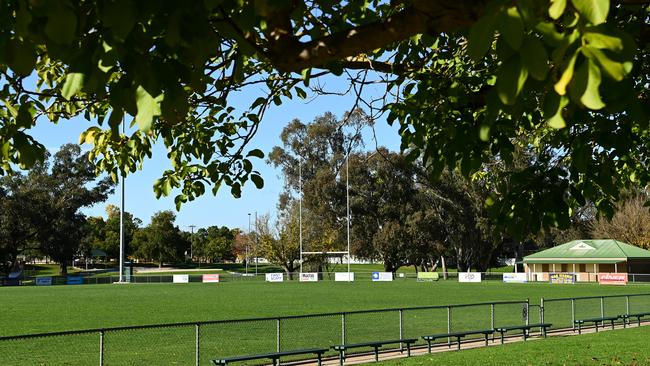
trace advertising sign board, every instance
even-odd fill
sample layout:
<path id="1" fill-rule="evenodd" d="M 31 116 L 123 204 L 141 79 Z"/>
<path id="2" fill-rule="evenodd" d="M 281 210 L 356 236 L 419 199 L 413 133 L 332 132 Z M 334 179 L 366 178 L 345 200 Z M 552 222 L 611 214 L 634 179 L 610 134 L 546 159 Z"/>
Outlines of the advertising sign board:
<path id="1" fill-rule="evenodd" d="M 336 272 L 335 275 L 335 281 L 341 282 L 345 282 L 354 281 L 354 274 L 353 272 L 347 273 L 349 272 Z"/>
<path id="2" fill-rule="evenodd" d="M 318 273 L 308 273 L 304 272 L 300 274 L 300 282 L 317 282 L 318 280 Z"/>
<path id="3" fill-rule="evenodd" d="M 202 277 L 202 282 L 205 283 L 216 283 L 220 282 L 220 279 L 219 274 L 204 274 Z"/>
<path id="4" fill-rule="evenodd" d="M 68 276 L 66 282 L 69 285 L 79 285 L 83 284 L 83 277 L 79 276 Z"/>
<path id="5" fill-rule="evenodd" d="M 47 276 L 45 277 L 37 277 L 36 280 L 36 285 L 39 286 L 51 286 L 52 284 L 52 278 L 51 276 Z"/>
<path id="6" fill-rule="evenodd" d="M 574 284 L 576 281 L 576 275 L 573 273 L 550 273 L 549 276 L 549 282 L 552 284 Z"/>
<path id="7" fill-rule="evenodd" d="M 528 282 L 527 275 L 526 273 L 503 273 L 503 282 L 506 283 L 524 283 Z"/>
<path id="8" fill-rule="evenodd" d="M 439 279 L 439 274 L 436 272 L 418 272 L 417 277 L 417 281 L 420 282 L 429 282 L 438 281 Z"/>
<path id="9" fill-rule="evenodd" d="M 269 273 L 265 274 L 265 280 L 268 282 L 283 282 L 283 277 L 284 279 L 283 273 Z"/>
<path id="10" fill-rule="evenodd" d="M 173 275 L 173 283 L 189 283 L 189 275 L 185 274 L 181 274 L 177 275 Z"/>
<path id="11" fill-rule="evenodd" d="M 393 276 L 391 272 L 372 272 L 372 281 L 393 281 Z"/>
<path id="12" fill-rule="evenodd" d="M 627 273 L 598 273 L 598 281 L 600 284 L 619 285 L 626 285 L 628 281 Z"/>
<path id="13" fill-rule="evenodd" d="M 473 283 L 477 283 L 481 282 L 481 273 L 477 272 L 461 272 L 459 273 L 458 274 L 458 278 L 459 282 Z"/>

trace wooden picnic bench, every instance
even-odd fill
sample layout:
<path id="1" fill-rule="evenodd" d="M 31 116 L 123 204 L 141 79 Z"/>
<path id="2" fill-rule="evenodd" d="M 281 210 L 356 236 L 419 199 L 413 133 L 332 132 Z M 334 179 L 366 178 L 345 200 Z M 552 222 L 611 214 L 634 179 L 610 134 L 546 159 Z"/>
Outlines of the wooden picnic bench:
<path id="1" fill-rule="evenodd" d="M 547 329 L 553 325 L 550 323 L 537 323 L 535 324 L 515 325 L 495 327 L 495 331 L 500 333 L 501 343 L 502 345 L 504 342 L 504 334 L 512 330 L 522 330 L 524 339 L 524 342 L 528 338 L 530 329 L 535 328 L 541 328 L 542 334 L 546 339 Z"/>
<path id="2" fill-rule="evenodd" d="M 650 315 L 650 312 L 644 312 L 640 313 L 626 314 L 619 315 L 619 318 L 623 319 L 624 328 L 627 324 L 625 323 L 630 324 L 630 318 L 636 317 L 639 327 L 641 324 L 641 318 Z"/>
<path id="3" fill-rule="evenodd" d="M 317 357 L 318 365 L 321 366 L 322 355 L 329 350 L 326 348 L 311 348 L 309 349 L 303 349 L 269 353 L 250 355 L 236 356 L 218 359 L 212 359 L 212 364 L 220 366 L 224 366 L 230 363 L 235 362 L 254 360 L 259 359 L 271 359 L 274 366 L 277 366 L 281 357 L 288 356 L 306 354 L 315 354 Z"/>
<path id="4" fill-rule="evenodd" d="M 444 333 L 422 336 L 422 337 L 428 344 L 428 350 L 430 354 L 431 352 L 432 341 L 433 342 L 438 339 L 449 338 L 456 338 L 459 351 L 461 347 L 461 339 L 468 335 L 483 334 L 485 338 L 485 345 L 488 346 L 488 336 L 494 333 L 495 329 L 485 329 L 483 330 L 475 330 Z"/>
<path id="5" fill-rule="evenodd" d="M 602 323 L 603 328 L 606 321 L 607 321 L 611 322 L 611 326 L 613 330 L 614 328 L 614 321 L 618 320 L 620 316 L 606 316 L 604 317 L 596 317 L 592 318 L 578 319 L 574 320 L 574 324 L 579 326 L 578 327 L 578 331 L 580 335 L 581 333 L 581 329 L 583 324 L 586 323 L 594 323 L 596 330 L 597 333 L 598 331 L 598 323 Z"/>
<path id="6" fill-rule="evenodd" d="M 345 353 L 348 349 L 357 348 L 371 347 L 374 349 L 375 361 L 378 361 L 379 348 L 385 345 L 392 344 L 406 344 L 407 351 L 407 355 L 410 356 L 411 344 L 415 343 L 417 339 L 406 338 L 408 339 L 385 340 L 383 341 L 376 341 L 359 343 L 347 344 L 342 344 L 331 346 L 332 349 L 339 352 L 339 357 L 340 365 L 344 365 Z"/>

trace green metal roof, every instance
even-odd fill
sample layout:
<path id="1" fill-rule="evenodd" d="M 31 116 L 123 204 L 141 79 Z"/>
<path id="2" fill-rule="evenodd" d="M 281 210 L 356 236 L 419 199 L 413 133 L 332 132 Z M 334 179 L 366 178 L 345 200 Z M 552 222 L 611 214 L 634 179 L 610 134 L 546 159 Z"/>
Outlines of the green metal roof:
<path id="1" fill-rule="evenodd" d="M 626 260 L 629 258 L 650 258 L 650 251 L 622 242 L 614 240 L 576 240 L 524 257 L 524 262 L 537 263 L 543 263 L 538 260 L 546 259 L 546 263 L 562 263 L 561 261 L 574 258 L 576 262 L 595 263 L 614 263 Z M 594 262 L 594 260 L 607 260 L 610 262 Z"/>
<path id="2" fill-rule="evenodd" d="M 592 264 L 596 263 L 601 264 L 611 264 L 625 262 L 627 258 L 617 259 L 592 259 L 588 258 L 584 259 L 565 259 L 543 258 L 537 259 L 525 259 L 525 263 L 532 264 Z"/>

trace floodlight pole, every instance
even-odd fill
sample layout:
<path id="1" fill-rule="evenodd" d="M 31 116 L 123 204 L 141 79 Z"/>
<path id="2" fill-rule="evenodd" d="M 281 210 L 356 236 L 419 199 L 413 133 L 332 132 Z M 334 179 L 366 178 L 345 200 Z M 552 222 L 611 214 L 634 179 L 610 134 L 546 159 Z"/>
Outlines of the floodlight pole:
<path id="1" fill-rule="evenodd" d="M 258 224 L 257 211 L 255 211 L 255 260 L 255 274 L 257 277 L 258 273 L 258 255 L 259 257 L 258 250 L 258 239 L 259 229 Z"/>
<path id="2" fill-rule="evenodd" d="M 118 282 L 121 283 L 125 282 L 124 279 L 124 265 L 125 247 L 124 238 L 125 240 L 124 225 L 124 218 L 125 196 L 125 181 L 124 172 L 120 173 L 121 183 L 121 195 L 120 218 L 120 224 L 119 263 L 119 278 Z M 122 133 L 125 133 L 125 126 L 124 119 L 122 119 Z"/>
<path id="3" fill-rule="evenodd" d="M 245 265 L 245 273 L 248 274 L 248 260 L 249 244 L 251 232 L 251 213 L 248 213 L 248 234 L 246 242 L 245 253 L 245 260 L 246 264 Z"/>
<path id="4" fill-rule="evenodd" d="M 350 248 L 350 212 L 349 189 L 349 172 L 348 168 L 349 164 L 349 150 L 346 155 L 346 195 L 347 217 L 347 245 L 348 267 L 348 282 L 350 282 L 350 263 L 351 259 Z"/>
<path id="5" fill-rule="evenodd" d="M 302 275 L 303 269 L 303 252 L 302 229 L 302 172 L 301 167 L 302 163 L 302 159 L 300 157 L 299 162 L 299 238 L 300 256 L 299 260 L 300 266 L 300 275 Z"/>

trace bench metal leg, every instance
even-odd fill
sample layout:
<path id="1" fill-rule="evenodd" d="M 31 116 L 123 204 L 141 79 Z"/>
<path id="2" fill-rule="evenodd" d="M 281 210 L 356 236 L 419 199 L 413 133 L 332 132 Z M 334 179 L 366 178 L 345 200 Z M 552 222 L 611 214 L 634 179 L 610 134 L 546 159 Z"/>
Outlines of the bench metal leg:
<path id="1" fill-rule="evenodd" d="M 595 322 L 596 333 L 597 331 L 598 333 L 598 322 Z"/>
<path id="2" fill-rule="evenodd" d="M 273 366 L 277 366 L 278 360 L 275 358 L 271 359 L 273 360 Z"/>
<path id="3" fill-rule="evenodd" d="M 504 333 L 502 330 L 500 333 L 501 344 L 504 344 Z"/>
<path id="4" fill-rule="evenodd" d="M 431 353 L 432 351 L 432 347 L 431 345 L 432 341 L 431 340 L 427 340 L 428 344 L 428 353 Z"/>
<path id="5" fill-rule="evenodd" d="M 641 319 L 640 321 L 641 317 L 637 317 L 638 321 L 638 325 L 640 328 L 641 324 Z"/>
<path id="6" fill-rule="evenodd" d="M 578 328 L 579 336 L 581 333 L 581 324 L 583 323 L 578 323 Z"/>
<path id="7" fill-rule="evenodd" d="M 611 320 L 611 323 L 612 329 L 616 329 L 614 327 L 614 320 Z"/>
<path id="8" fill-rule="evenodd" d="M 527 330 L 525 329 L 523 329 L 523 338 L 525 342 L 527 339 Z"/>
<path id="9" fill-rule="evenodd" d="M 378 346 L 376 346 L 374 347 L 375 353 L 375 362 L 376 362 L 380 361 L 378 359 Z"/>
<path id="10" fill-rule="evenodd" d="M 457 342 L 458 350 L 462 349 L 461 348 L 461 338 L 459 335 L 457 338 Z"/>
<path id="11" fill-rule="evenodd" d="M 626 318 L 623 318 L 623 323 L 624 329 L 625 329 L 627 325 L 627 321 Z"/>
<path id="12" fill-rule="evenodd" d="M 411 355 L 411 348 L 410 343 L 408 343 L 406 344 L 407 350 L 407 357 L 410 357 Z"/>
<path id="13" fill-rule="evenodd" d="M 339 351 L 339 360 L 340 366 L 343 366 L 344 364 L 344 357 L 343 350 Z"/>
<path id="14" fill-rule="evenodd" d="M 320 366 L 321 366 L 322 356 L 321 352 L 320 354 L 319 352 L 317 355 L 317 365 Z"/>
<path id="15" fill-rule="evenodd" d="M 487 332 L 485 335 L 485 345 L 487 348 L 488 344 L 488 337 L 489 339 Z"/>

